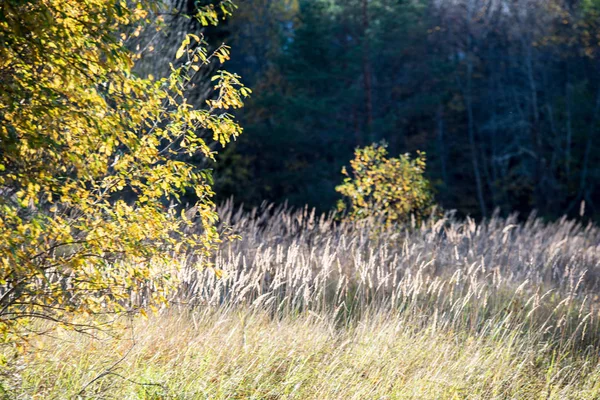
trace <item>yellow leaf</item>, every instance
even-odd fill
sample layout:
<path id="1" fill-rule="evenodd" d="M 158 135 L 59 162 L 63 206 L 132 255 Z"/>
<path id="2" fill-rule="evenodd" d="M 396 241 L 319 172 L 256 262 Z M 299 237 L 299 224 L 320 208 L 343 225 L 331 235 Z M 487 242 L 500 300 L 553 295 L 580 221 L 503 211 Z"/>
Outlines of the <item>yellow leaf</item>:
<path id="1" fill-rule="evenodd" d="M 185 44 L 186 43 L 182 44 L 178 50 L 177 50 L 175 58 L 178 59 L 182 57 L 185 52 Z"/>

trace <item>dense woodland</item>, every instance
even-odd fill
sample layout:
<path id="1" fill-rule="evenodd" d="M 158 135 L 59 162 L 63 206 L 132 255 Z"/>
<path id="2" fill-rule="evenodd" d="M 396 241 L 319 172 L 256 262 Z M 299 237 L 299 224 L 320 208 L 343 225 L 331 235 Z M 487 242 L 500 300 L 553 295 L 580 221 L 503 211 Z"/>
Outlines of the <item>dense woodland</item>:
<path id="1" fill-rule="evenodd" d="M 600 3 L 595 0 L 573 1 L 551 0 L 459 0 L 455 1 L 401 0 L 247 0 L 238 2 L 238 11 L 224 24 L 204 32 L 213 43 L 229 42 L 233 49 L 229 69 L 239 73 L 255 93 L 239 115 L 245 134 L 222 154 L 216 168 L 216 191 L 222 199 L 232 196 L 249 206 L 268 200 L 300 206 L 308 204 L 324 211 L 332 207 L 339 196 L 333 188 L 342 181 L 341 168 L 352 158 L 352 149 L 385 139 L 391 155 L 420 150 L 427 152 L 427 174 L 436 191 L 436 199 L 444 208 L 479 217 L 490 215 L 497 207 L 505 214 L 516 210 L 525 215 L 535 208 L 545 217 L 553 218 L 565 214 L 598 218 L 600 214 L 600 74 Z M 174 27 L 189 23 L 186 18 L 174 18 Z M 181 1 L 182 10 L 194 6 Z M 169 39 L 162 37 L 163 47 L 168 47 Z M 201 102 L 203 89 L 198 89 L 198 98 Z"/>

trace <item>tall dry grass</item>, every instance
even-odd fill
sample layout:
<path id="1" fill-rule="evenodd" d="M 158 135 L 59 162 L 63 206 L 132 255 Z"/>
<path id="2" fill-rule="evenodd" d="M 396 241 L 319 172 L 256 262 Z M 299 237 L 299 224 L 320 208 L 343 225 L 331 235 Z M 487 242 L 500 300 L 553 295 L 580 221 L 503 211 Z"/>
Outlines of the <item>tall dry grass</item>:
<path id="1" fill-rule="evenodd" d="M 330 216 L 318 216 L 307 209 L 292 211 L 268 204 L 247 213 L 228 204 L 220 209 L 221 220 L 243 239 L 223 244 L 212 262 L 224 275 L 219 279 L 212 270 L 196 271 L 192 259 L 182 260 L 180 292 L 174 297 L 175 309 L 131 325 L 135 338 L 83 337 L 64 332 L 57 338 L 42 337 L 17 378 L 21 389 L 10 393 L 25 397 L 38 392 L 51 399 L 77 395 L 104 398 L 480 398 L 551 398 L 600 399 L 600 316 L 598 312 L 600 265 L 600 228 L 563 219 L 549 224 L 533 216 L 520 224 L 515 216 L 505 219 L 495 216 L 479 224 L 469 219 L 460 221 L 449 214 L 420 226 L 383 228 L 375 221 L 339 223 Z M 85 386 L 105 370 L 110 372 L 89 386 Z"/>
<path id="2" fill-rule="evenodd" d="M 470 219 L 460 221 L 449 214 L 416 227 L 381 229 L 376 220 L 357 223 L 338 223 L 330 215 L 317 216 L 307 209 L 295 211 L 266 204 L 248 214 L 227 204 L 220 211 L 224 225 L 231 226 L 243 239 L 225 244 L 214 260 L 216 267 L 225 273 L 220 280 L 210 269 L 200 273 L 189 267 L 182 271 L 183 286 L 179 298 L 190 305 L 221 307 L 250 307 L 269 311 L 275 316 L 313 312 L 334 314 L 341 324 L 359 318 L 365 313 L 399 311 L 412 316 L 417 324 L 438 329 L 451 329 L 476 334 L 503 328 L 535 329 L 562 346 L 597 348 L 598 344 L 598 301 L 600 293 L 600 229 L 591 224 L 585 226 L 566 219 L 547 224 L 533 215 L 523 223 L 518 223 L 516 215 L 505 219 L 495 216 L 479 224 Z"/>

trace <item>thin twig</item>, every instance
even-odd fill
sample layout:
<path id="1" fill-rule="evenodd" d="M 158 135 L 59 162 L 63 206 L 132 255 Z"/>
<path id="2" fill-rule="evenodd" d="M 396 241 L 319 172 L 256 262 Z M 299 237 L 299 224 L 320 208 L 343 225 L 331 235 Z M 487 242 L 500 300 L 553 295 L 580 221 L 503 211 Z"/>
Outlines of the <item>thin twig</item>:
<path id="1" fill-rule="evenodd" d="M 138 382 L 128 378 L 115 372 L 114 371 L 120 363 L 122 363 L 128 356 L 136 345 L 136 342 L 132 323 L 132 319 L 130 317 L 129 321 L 130 329 L 132 333 L 131 338 L 132 344 L 125 354 L 121 358 L 115 362 L 108 368 L 103 372 L 98 375 L 82 387 L 82 388 L 73 398 L 78 398 L 83 395 L 87 388 L 96 382 L 107 376 L 115 376 L 120 378 L 124 380 L 137 385 L 150 386 L 160 386 L 163 390 L 167 390 L 164 384 L 154 383 L 148 383 Z"/>

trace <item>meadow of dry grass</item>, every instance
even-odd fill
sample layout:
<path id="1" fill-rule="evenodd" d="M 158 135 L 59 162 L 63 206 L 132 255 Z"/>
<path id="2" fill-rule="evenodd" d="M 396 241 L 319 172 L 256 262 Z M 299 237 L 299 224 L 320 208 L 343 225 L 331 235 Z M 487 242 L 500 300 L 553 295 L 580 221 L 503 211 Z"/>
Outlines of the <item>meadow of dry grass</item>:
<path id="1" fill-rule="evenodd" d="M 318 217 L 306 210 L 292 211 L 266 206 L 247 214 L 226 205 L 221 211 L 222 217 L 243 239 L 223 245 L 214 262 L 224 275 L 219 280 L 211 270 L 197 272 L 184 260 L 179 273 L 183 281 L 172 307 L 148 318 L 131 320 L 120 337 L 98 332 L 91 336 L 65 330 L 33 340 L 27 353 L 11 363 L 2 383 L 10 398 L 107 398 L 242 399 L 600 399 L 600 316 L 598 311 L 600 267 L 600 229 L 565 220 L 547 224 L 531 216 L 525 223 L 494 217 L 480 224 L 456 219 L 450 215 L 417 227 L 381 229 L 375 220 L 361 224 L 337 223 L 327 216 Z"/>

